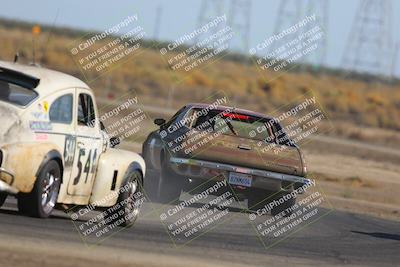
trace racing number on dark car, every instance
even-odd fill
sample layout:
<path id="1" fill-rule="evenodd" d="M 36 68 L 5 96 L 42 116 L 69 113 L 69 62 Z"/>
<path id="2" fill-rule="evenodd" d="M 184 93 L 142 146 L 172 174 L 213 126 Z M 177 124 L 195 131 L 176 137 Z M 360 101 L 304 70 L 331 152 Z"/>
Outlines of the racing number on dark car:
<path id="1" fill-rule="evenodd" d="M 78 173 L 76 177 L 74 178 L 73 185 L 77 185 L 81 179 L 82 173 L 86 173 L 85 183 L 87 183 L 89 173 L 94 173 L 95 171 L 95 165 L 97 154 L 97 149 L 94 149 L 92 154 L 92 150 L 89 150 L 89 154 L 86 162 L 83 169 L 83 163 L 82 165 L 81 157 L 85 155 L 85 149 L 80 149 L 79 152 L 77 167 L 78 167 Z"/>

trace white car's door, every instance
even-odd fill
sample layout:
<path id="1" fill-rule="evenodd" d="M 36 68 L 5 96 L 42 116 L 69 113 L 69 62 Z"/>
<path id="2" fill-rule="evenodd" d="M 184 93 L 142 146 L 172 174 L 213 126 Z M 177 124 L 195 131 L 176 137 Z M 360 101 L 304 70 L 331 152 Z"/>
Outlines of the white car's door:
<path id="1" fill-rule="evenodd" d="M 68 188 L 68 194 L 73 195 L 76 199 L 81 198 L 78 202 L 81 203 L 83 200 L 88 201 L 90 196 L 96 172 L 99 156 L 102 151 L 103 142 L 102 141 L 97 111 L 93 95 L 89 90 L 81 89 L 76 89 L 76 125 L 76 146 L 73 167 L 69 181 Z"/>
<path id="2" fill-rule="evenodd" d="M 64 201 L 65 199 L 66 191 L 73 167 L 76 143 L 75 128 L 75 123 L 74 119 L 76 115 L 76 111 L 74 110 L 75 94 L 75 88 L 70 88 L 68 89 L 60 90 L 49 96 L 39 105 L 43 112 L 33 114 L 37 116 L 44 113 L 48 118 L 51 124 L 51 130 L 46 131 L 41 134 L 37 133 L 36 138 L 46 142 L 50 142 L 59 146 L 60 151 L 64 158 L 63 175 L 64 178 L 60 188 L 58 201 Z"/>

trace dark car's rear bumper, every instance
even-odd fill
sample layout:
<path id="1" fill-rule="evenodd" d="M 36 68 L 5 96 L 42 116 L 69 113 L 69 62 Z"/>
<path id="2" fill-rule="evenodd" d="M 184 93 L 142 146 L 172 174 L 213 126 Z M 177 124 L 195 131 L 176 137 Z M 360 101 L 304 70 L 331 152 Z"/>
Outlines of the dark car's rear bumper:
<path id="1" fill-rule="evenodd" d="M 232 165 L 201 160 L 172 157 L 170 159 L 173 171 L 180 175 L 190 178 L 207 180 L 213 177 L 213 171 L 222 174 L 228 178 L 229 172 L 233 172 L 247 174 L 253 176 L 251 187 L 256 188 L 276 191 L 285 190 L 285 185 L 289 184 L 293 184 L 297 187 L 304 185 L 311 184 L 310 180 L 300 176 L 278 173 L 264 170 L 242 167 Z"/>

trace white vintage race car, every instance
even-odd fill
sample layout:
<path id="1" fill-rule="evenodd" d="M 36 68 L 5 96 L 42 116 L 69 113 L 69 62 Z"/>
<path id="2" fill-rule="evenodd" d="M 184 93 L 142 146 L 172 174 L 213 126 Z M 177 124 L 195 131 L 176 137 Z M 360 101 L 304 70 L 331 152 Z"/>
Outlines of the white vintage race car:
<path id="1" fill-rule="evenodd" d="M 92 90 L 82 81 L 66 74 L 35 66 L 29 66 L 0 61 L 0 207 L 9 194 L 18 198 L 18 208 L 21 213 L 37 217 L 48 217 L 58 203 L 65 207 L 76 205 L 88 205 L 103 209 L 111 206 L 115 212 L 123 210 L 126 219 L 122 225 L 132 225 L 139 213 L 140 205 L 134 201 L 143 201 L 133 196 L 142 189 L 145 167 L 144 160 L 136 153 L 113 148 L 113 143 L 118 143 L 118 139 L 108 137 L 103 124 L 99 120 L 99 115 Z"/>

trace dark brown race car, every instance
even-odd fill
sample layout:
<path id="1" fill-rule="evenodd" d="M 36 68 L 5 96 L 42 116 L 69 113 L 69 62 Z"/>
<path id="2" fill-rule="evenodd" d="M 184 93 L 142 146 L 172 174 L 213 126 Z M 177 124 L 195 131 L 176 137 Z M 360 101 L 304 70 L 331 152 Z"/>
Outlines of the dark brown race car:
<path id="1" fill-rule="evenodd" d="M 201 184 L 211 179 L 216 182 L 221 181 L 227 181 L 227 186 L 240 198 L 247 198 L 249 209 L 255 211 L 263 207 L 266 199 L 270 201 L 289 194 L 294 190 L 311 182 L 306 177 L 306 168 L 300 148 L 289 138 L 280 124 L 275 119 L 256 112 L 224 106 L 203 104 L 188 104 L 179 110 L 168 122 L 163 119 L 154 119 L 160 129 L 150 133 L 143 145 L 143 154 L 149 174 L 147 188 L 152 199 L 166 203 L 179 199 L 182 190 L 189 191 Z M 278 206 L 274 206 L 271 211 L 275 214 L 291 207 L 295 202 L 295 198 L 291 198 Z"/>

